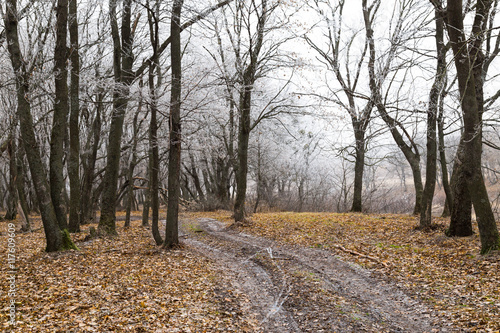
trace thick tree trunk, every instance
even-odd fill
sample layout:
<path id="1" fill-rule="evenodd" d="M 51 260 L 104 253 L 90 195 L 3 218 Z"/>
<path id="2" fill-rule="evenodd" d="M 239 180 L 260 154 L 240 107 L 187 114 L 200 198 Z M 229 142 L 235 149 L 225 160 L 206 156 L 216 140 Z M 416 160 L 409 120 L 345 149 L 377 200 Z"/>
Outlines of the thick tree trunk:
<path id="1" fill-rule="evenodd" d="M 67 65 L 67 47 L 66 43 L 67 37 L 68 0 L 58 0 L 56 12 L 57 21 L 56 26 L 56 42 L 54 54 L 55 92 L 55 98 L 50 146 L 50 188 L 51 196 L 60 229 L 63 230 L 68 228 L 66 212 L 66 207 L 63 195 L 63 190 L 65 186 L 65 182 L 63 174 L 64 140 L 66 133 L 67 119 L 69 106 L 68 101 L 68 91 L 67 78 L 68 74 Z"/>
<path id="2" fill-rule="evenodd" d="M 250 120 L 251 100 L 251 96 L 253 85 L 252 83 L 247 83 L 242 94 L 241 101 L 241 109 L 238 138 L 238 152 L 237 150 L 238 165 L 236 173 L 236 180 L 237 188 L 234 209 L 234 218 L 237 223 L 245 220 L 245 207 L 247 183 L 248 165 L 248 147 L 250 131 Z"/>
<path id="3" fill-rule="evenodd" d="M 169 157 L 168 172 L 168 193 L 167 216 L 164 248 L 171 248 L 179 245 L 178 232 L 178 213 L 179 207 L 180 185 L 181 149 L 181 119 L 180 115 L 181 107 L 181 76 L 182 72 L 181 55 L 181 40 L 180 35 L 181 29 L 180 22 L 183 0 L 174 0 L 172 7 L 171 30 L 171 57 L 172 81 L 170 111 Z"/>
<path id="4" fill-rule="evenodd" d="M 354 173 L 353 203 L 351 209 L 352 212 L 362 212 L 362 204 L 363 182 L 363 178 L 365 159 L 365 131 L 361 122 L 353 123 L 353 125 L 356 143 L 356 152 Z"/>
<path id="5" fill-rule="evenodd" d="M 123 131 L 123 126 L 126 110 L 128 105 L 130 85 L 133 80 L 132 66 L 133 64 L 133 52 L 132 48 L 133 38 L 131 26 L 131 0 L 125 0 L 123 3 L 123 9 L 121 31 L 121 44 L 116 19 L 116 0 L 110 1 L 110 16 L 114 49 L 113 53 L 113 57 L 115 84 L 113 95 L 113 106 L 111 123 L 109 133 L 106 170 L 103 181 L 104 187 L 101 203 L 101 214 L 98 228 L 99 234 L 110 235 L 116 235 L 116 219 L 115 212 L 117 201 L 117 190 L 119 173 L 121 150 L 121 143 Z"/>
<path id="6" fill-rule="evenodd" d="M 251 127 L 251 120 L 250 116 L 251 110 L 251 102 L 253 87 L 256 80 L 255 76 L 258 66 L 259 55 L 262 48 L 264 37 L 264 32 L 267 20 L 267 0 L 262 0 L 261 5 L 261 12 L 257 23 L 255 44 L 250 46 L 250 57 L 249 62 L 242 74 L 242 90 L 240 93 L 240 102 L 239 106 L 240 118 L 238 132 L 238 149 L 237 154 L 238 164 L 236 170 L 236 183 L 237 185 L 234 209 L 234 216 L 235 222 L 243 222 L 245 219 L 245 206 L 247 185 L 248 163 L 248 150 Z"/>
<path id="7" fill-rule="evenodd" d="M 34 126 L 29 103 L 26 98 L 29 96 L 29 73 L 26 69 L 20 49 L 18 34 L 17 8 L 15 0 L 8 0 L 7 3 L 5 17 L 5 28 L 8 48 L 12 64 L 16 77 L 17 103 L 18 103 L 17 110 L 24 147 L 27 157 L 42 219 L 47 244 L 46 249 L 47 252 L 57 251 L 63 249 L 63 236 L 60 230 L 54 207 L 51 200 L 50 191 L 35 135 L 34 130 Z"/>
<path id="8" fill-rule="evenodd" d="M 473 232 L 471 220 L 472 214 L 472 200 L 470 196 L 462 165 L 463 153 L 463 143 L 461 143 L 458 149 L 454 168 L 452 178 L 453 203 L 451 207 L 451 215 L 449 228 L 447 229 L 446 234 L 448 236 L 464 237 L 471 236 Z"/>
<path id="9" fill-rule="evenodd" d="M 428 111 L 427 124 L 427 150 L 426 173 L 426 177 L 425 186 L 422 195 L 420 215 L 420 222 L 419 227 L 423 229 L 431 227 L 432 222 L 432 206 L 435 188 L 437 171 L 436 167 L 437 157 L 436 132 L 436 118 L 435 109 L 431 110 L 432 106 L 430 106 Z"/>
<path id="10" fill-rule="evenodd" d="M 476 37 L 469 47 L 465 36 L 462 12 L 462 0 L 448 0 L 447 12 L 448 16 L 448 31 L 454 55 L 460 93 L 464 124 L 464 158 L 463 162 L 464 174 L 474 207 L 477 218 L 481 242 L 481 253 L 486 253 L 500 248 L 500 238 L 481 170 L 481 155 L 482 151 L 481 128 L 481 115 L 482 105 L 478 105 L 477 93 L 482 84 L 479 77 L 470 74 L 476 66 L 482 66 L 482 55 L 481 51 L 483 30 L 492 1 L 478 0 L 476 6 L 476 15 L 473 27 L 472 34 Z"/>
<path id="11" fill-rule="evenodd" d="M 79 45 L 77 10 L 77 0 L 69 0 L 69 15 L 70 51 L 71 70 L 70 97 L 69 138 L 70 144 L 68 166 L 68 174 L 70 186 L 69 223 L 69 232 L 80 232 L 81 215 L 80 196 L 81 198 L 80 187 L 80 174 L 79 170 L 80 164 L 80 139 L 79 122 L 80 108 L 79 104 L 80 68 Z"/>

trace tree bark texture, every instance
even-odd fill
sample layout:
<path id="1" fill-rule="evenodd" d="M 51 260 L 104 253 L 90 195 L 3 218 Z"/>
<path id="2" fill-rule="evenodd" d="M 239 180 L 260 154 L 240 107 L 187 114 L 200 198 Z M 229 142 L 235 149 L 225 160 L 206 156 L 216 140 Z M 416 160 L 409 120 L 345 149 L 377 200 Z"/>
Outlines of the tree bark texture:
<path id="1" fill-rule="evenodd" d="M 453 50 L 459 88 L 464 125 L 464 157 L 463 164 L 465 177 L 472 200 L 477 218 L 481 242 L 481 252 L 485 253 L 500 248 L 500 240 L 498 230 L 489 199 L 482 173 L 481 166 L 482 140 L 481 135 L 481 112 L 483 105 L 479 106 L 477 96 L 477 90 L 481 85 L 473 70 L 476 66 L 480 66 L 483 58 L 481 51 L 485 24 L 492 1 L 484 0 L 478 0 L 476 4 L 476 14 L 471 34 L 475 37 L 469 46 L 463 29 L 462 0 L 448 0 L 447 12 L 448 16 L 448 30 L 451 45 Z"/>
<path id="2" fill-rule="evenodd" d="M 242 74 L 242 90 L 240 94 L 239 110 L 240 116 L 238 132 L 238 150 L 237 154 L 238 164 L 236 172 L 236 180 L 237 188 L 234 209 L 234 218 L 236 222 L 242 222 L 245 218 L 245 206 L 247 185 L 248 165 L 248 146 L 251 128 L 251 101 L 254 84 L 256 80 L 256 72 L 258 68 L 258 62 L 263 43 L 265 29 L 267 18 L 267 0 L 261 0 L 261 12 L 258 18 L 256 33 L 257 34 L 255 44 L 251 44 L 249 52 L 250 56 L 249 62 Z"/>
<path id="3" fill-rule="evenodd" d="M 127 172 L 127 181 L 128 183 L 126 197 L 127 195 L 126 204 L 126 213 L 124 226 L 125 228 L 130 227 L 131 215 L 132 208 L 134 200 L 134 171 L 137 164 L 137 155 L 138 117 L 142 107 L 142 99 L 139 103 L 138 109 L 134 116 L 133 125 L 133 134 L 131 152 L 131 158 Z"/>
<path id="4" fill-rule="evenodd" d="M 93 183 L 95 174 L 95 167 L 99 146 L 102 122 L 101 119 L 101 115 L 103 107 L 104 92 L 97 92 L 96 114 L 92 124 L 91 136 L 89 136 L 85 150 L 90 152 L 85 154 L 86 157 L 83 160 L 83 178 L 81 194 L 81 224 L 87 224 L 91 221 L 94 209 L 94 202 L 92 194 Z"/>
<path id="5" fill-rule="evenodd" d="M 151 66 L 149 76 L 149 85 L 151 101 L 150 106 L 151 115 L 150 122 L 150 162 L 150 180 L 149 191 L 152 214 L 152 231 L 153 237 L 157 245 L 162 245 L 163 240 L 160 234 L 158 225 L 159 221 L 159 153 L 157 132 L 158 130 L 157 116 L 158 112 L 156 101 L 156 94 L 154 82 L 154 73 L 155 66 Z"/>
<path id="6" fill-rule="evenodd" d="M 12 65 L 16 78 L 17 102 L 17 112 L 20 123 L 21 133 L 27 158 L 40 211 L 46 238 L 46 251 L 50 252 L 62 249 L 63 241 L 55 211 L 51 198 L 50 191 L 43 164 L 40 154 L 34 131 L 34 127 L 29 100 L 29 72 L 26 67 L 20 48 L 18 33 L 17 8 L 16 0 L 8 0 L 6 3 L 5 24 L 6 36 L 8 44 L 8 49 Z"/>
<path id="7" fill-rule="evenodd" d="M 353 122 L 353 126 L 355 137 L 356 152 L 354 174 L 353 202 L 351 209 L 352 212 L 362 212 L 362 204 L 363 182 L 363 176 L 364 172 L 366 147 L 365 146 L 365 136 L 366 126 L 364 126 L 364 121 L 360 122 Z"/>
<path id="8" fill-rule="evenodd" d="M 171 248 L 179 245 L 178 234 L 178 219 L 180 188 L 181 154 L 181 119 L 180 115 L 181 107 L 181 76 L 182 72 L 181 55 L 181 40 L 180 36 L 181 30 L 180 18 L 183 5 L 183 0 L 174 0 L 172 7 L 171 30 L 171 58 L 172 80 L 169 125 L 170 123 L 169 146 L 168 183 L 168 189 L 167 216 L 164 248 Z"/>
<path id="9" fill-rule="evenodd" d="M 453 194 L 453 202 L 451 206 L 451 215 L 449 228 L 445 231 L 447 236 L 465 237 L 473 235 L 472 222 L 472 200 L 468 189 L 462 162 L 464 159 L 464 143 L 462 138 L 459 144 L 456 155 L 451 182 L 451 186 Z"/>
<path id="10" fill-rule="evenodd" d="M 56 8 L 56 41 L 54 55 L 55 96 L 53 119 L 50 144 L 50 157 L 49 161 L 50 165 L 50 188 L 51 196 L 60 229 L 63 230 L 68 228 L 66 212 L 66 207 L 63 196 L 63 190 L 65 186 L 65 182 L 63 174 L 64 140 L 66 134 L 68 111 L 68 89 L 67 78 L 68 74 L 67 63 L 67 47 L 66 43 L 67 37 L 68 0 L 58 0 Z"/>
<path id="11" fill-rule="evenodd" d="M 69 145 L 68 174 L 70 186 L 69 223 L 68 227 L 70 232 L 80 232 L 81 212 L 80 199 L 81 195 L 79 166 L 80 162 L 80 139 L 79 122 L 80 108 L 79 104 L 80 72 L 79 40 L 78 31 L 77 0 L 69 0 L 69 8 L 68 6 L 69 18 L 70 50 L 69 58 L 71 63 L 70 82 L 70 105 L 69 128 Z"/>
<path id="12" fill-rule="evenodd" d="M 432 206 L 434 194 L 437 175 L 437 117 L 441 101 L 440 98 L 445 87 L 446 77 L 446 49 L 444 43 L 444 20 L 438 8 L 435 8 L 435 15 L 436 32 L 435 39 L 437 55 L 437 63 L 435 79 L 429 94 L 429 103 L 427 111 L 427 141 L 426 146 L 427 150 L 426 171 L 426 178 L 425 185 L 422 196 L 420 215 L 420 228 L 429 228 L 432 223 Z"/>
<path id="13" fill-rule="evenodd" d="M 453 205 L 453 195 L 448 175 L 448 167 L 446 157 L 444 134 L 444 122 L 443 115 L 444 109 L 442 103 L 444 96 L 442 96 L 441 100 L 441 104 L 439 110 L 437 122 L 438 130 L 438 144 L 439 156 L 441 171 L 442 182 L 443 186 L 446 196 L 446 200 L 445 209 L 443 210 L 442 217 L 446 217 L 450 216 Z"/>
<path id="14" fill-rule="evenodd" d="M 15 139 L 14 135 L 11 134 L 8 140 L 7 150 L 9 158 L 9 176 L 8 193 L 7 210 L 5 216 L 5 220 L 12 220 L 16 219 L 17 213 L 18 199 L 16 182 L 18 177 L 17 170 L 17 164 Z"/>
<path id="15" fill-rule="evenodd" d="M 110 5 L 110 17 L 112 29 L 113 47 L 113 60 L 115 85 L 113 95 L 113 104 L 112 117 L 110 126 L 106 166 L 106 170 L 103 181 L 104 185 L 103 194 L 101 202 L 101 214 L 98 228 L 99 234 L 110 235 L 116 235 L 116 219 L 115 212 L 117 197 L 117 191 L 121 152 L 121 143 L 123 131 L 123 125 L 126 111 L 128 104 L 130 86 L 133 80 L 132 65 L 133 67 L 133 52 L 132 48 L 133 40 L 133 36 L 131 26 L 131 0 L 125 0 L 123 3 L 123 10 L 121 28 L 121 43 L 118 29 L 118 25 L 116 19 L 116 0 L 111 0 Z"/>
<path id="16" fill-rule="evenodd" d="M 31 231 L 31 227 L 29 217 L 29 208 L 26 196 L 25 185 L 25 169 L 23 161 L 24 153 L 22 146 L 22 141 L 19 137 L 19 142 L 16 157 L 16 163 L 17 171 L 16 184 L 18 196 L 19 205 L 23 213 L 26 222 L 22 227 L 21 231 L 26 232 Z"/>

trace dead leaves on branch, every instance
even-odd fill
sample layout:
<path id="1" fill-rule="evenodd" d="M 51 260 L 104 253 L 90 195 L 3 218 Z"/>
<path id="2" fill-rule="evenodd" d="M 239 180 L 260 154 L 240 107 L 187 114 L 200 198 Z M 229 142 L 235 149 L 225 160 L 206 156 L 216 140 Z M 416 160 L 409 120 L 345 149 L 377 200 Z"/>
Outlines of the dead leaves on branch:
<path id="1" fill-rule="evenodd" d="M 442 219 L 436 219 L 439 227 L 425 232 L 415 230 L 419 218 L 405 215 L 384 215 L 313 213 L 286 213 L 276 213 L 256 214 L 252 216 L 252 223 L 241 231 L 254 234 L 290 244 L 327 249 L 336 253 L 348 261 L 353 261 L 378 273 L 382 276 L 394 279 L 396 283 L 408 289 L 438 311 L 439 315 L 461 328 L 474 332 L 500 332 L 500 257 L 499 252 L 484 256 L 479 255 L 480 244 L 476 229 L 476 235 L 464 238 L 449 238 L 444 235 L 444 230 L 449 221 Z M 204 215 L 230 223 L 229 213 L 220 211 Z"/>
<path id="2" fill-rule="evenodd" d="M 237 309 L 247 300 L 226 287 L 230 285 L 212 263 L 185 250 L 163 251 L 154 245 L 150 230 L 140 227 L 140 221 L 133 221 L 130 229 L 121 230 L 118 238 L 96 238 L 84 243 L 85 233 L 73 235 L 81 251 L 69 251 L 52 254 L 43 253 L 45 243 L 42 230 L 35 233 L 17 235 L 17 251 L 19 255 L 17 281 L 18 294 L 15 299 L 17 307 L 17 326 L 12 332 L 223 332 L 254 332 L 254 322 L 246 319 Z M 6 279 L 2 275 L 0 302 L 3 306 L 0 315 L 1 330 L 9 331 L 7 312 L 3 307 L 8 304 Z M 2 253 L 6 253 L 7 242 L 3 241 L 0 247 Z M 5 223 L 0 225 L 4 233 Z M 228 308 L 234 309 L 227 313 Z"/>

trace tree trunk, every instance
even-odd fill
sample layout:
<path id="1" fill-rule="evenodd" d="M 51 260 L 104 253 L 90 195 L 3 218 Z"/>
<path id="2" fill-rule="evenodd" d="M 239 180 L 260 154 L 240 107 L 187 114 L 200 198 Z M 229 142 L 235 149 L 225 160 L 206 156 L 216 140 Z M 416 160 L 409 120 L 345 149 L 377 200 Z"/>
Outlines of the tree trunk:
<path id="1" fill-rule="evenodd" d="M 441 170 L 442 182 L 443 186 L 446 196 L 445 208 L 443 210 L 442 217 L 446 217 L 450 216 L 452 210 L 453 204 L 453 196 L 451 188 L 448 177 L 448 168 L 446 158 L 445 146 L 444 135 L 443 105 L 441 103 L 439 110 L 437 122 L 438 126 L 438 143 L 439 157 Z M 441 102 L 443 99 L 441 97 Z"/>
<path id="2" fill-rule="evenodd" d="M 16 0 L 8 0 L 6 4 L 5 22 L 5 26 L 8 49 L 13 69 L 16 75 L 17 104 L 17 112 L 25 151 L 27 156 L 33 182 L 44 228 L 47 243 L 46 248 L 47 252 L 57 251 L 63 249 L 63 237 L 60 231 L 54 207 L 51 200 L 50 191 L 34 130 L 33 121 L 29 101 L 26 99 L 29 94 L 29 70 L 27 70 L 20 48 L 18 33 L 17 29 L 18 25 Z"/>
<path id="3" fill-rule="evenodd" d="M 138 138 L 137 140 L 138 132 L 138 116 L 141 111 L 142 107 L 142 98 L 139 102 L 138 108 L 134 116 L 133 123 L 133 134 L 131 152 L 132 157 L 129 165 L 127 177 L 128 185 L 127 189 L 126 212 L 124 227 L 126 228 L 130 227 L 131 211 L 134 204 L 134 171 L 137 164 L 137 150 Z"/>
<path id="4" fill-rule="evenodd" d="M 80 187 L 80 174 L 79 170 L 80 160 L 80 139 L 79 122 L 80 108 L 79 104 L 80 68 L 79 45 L 77 10 L 77 0 L 69 0 L 69 15 L 70 51 L 71 70 L 70 93 L 69 139 L 70 143 L 68 166 L 68 174 L 70 186 L 69 223 L 69 232 L 80 232 L 81 215 L 80 196 L 81 198 Z"/>
<path id="5" fill-rule="evenodd" d="M 201 186 L 200 178 L 199 177 L 196 168 L 195 163 L 194 156 L 191 151 L 189 151 L 189 155 L 191 164 L 189 169 L 186 166 L 186 171 L 193 179 L 193 183 L 197 192 L 199 199 L 204 206 L 205 202 L 205 195 Z"/>
<path id="6" fill-rule="evenodd" d="M 440 98 L 445 87 L 446 77 L 446 49 L 444 45 L 444 20 L 438 8 L 436 8 L 435 12 L 436 32 L 435 39 L 437 55 L 437 63 L 435 79 L 429 95 L 429 104 L 427 112 L 427 141 L 426 146 L 427 150 L 426 171 L 426 178 L 425 185 L 422 195 L 420 215 L 420 223 L 419 227 L 423 229 L 431 227 L 432 221 L 432 206 L 435 188 L 437 173 L 437 145 L 436 138 L 437 116 L 441 102 Z"/>
<path id="7" fill-rule="evenodd" d="M 151 201 L 152 217 L 152 231 L 153 237 L 157 245 L 162 245 L 163 240 L 160 234 L 158 225 L 159 221 L 159 155 L 157 131 L 158 127 L 157 118 L 158 110 L 157 108 L 156 91 L 154 83 L 154 70 L 158 67 L 154 66 L 150 66 L 149 81 L 150 98 L 151 98 L 150 108 L 151 112 L 150 127 L 150 150 L 149 154 L 150 172 L 150 182 L 149 189 Z"/>
<path id="8" fill-rule="evenodd" d="M 21 231 L 26 232 L 31 231 L 31 227 L 29 217 L 29 208 L 26 196 L 25 187 L 25 170 L 23 160 L 24 152 L 21 146 L 23 141 L 19 138 L 19 142 L 16 161 L 17 173 L 16 183 L 17 191 L 18 195 L 19 205 L 23 213 L 26 223 L 22 226 Z"/>
<path id="9" fill-rule="evenodd" d="M 50 191 L 60 230 L 68 229 L 65 202 L 64 204 L 63 191 L 65 184 L 63 173 L 63 168 L 64 148 L 63 144 L 66 133 L 68 110 L 68 91 L 67 78 L 68 74 L 67 65 L 67 47 L 66 43 L 67 37 L 68 0 L 58 0 L 56 12 L 57 21 L 56 26 L 56 42 L 54 54 L 55 92 L 55 97 L 53 117 L 53 123 L 51 132 L 50 151 Z"/>
<path id="10" fill-rule="evenodd" d="M 372 25 L 371 9 L 368 8 L 366 0 L 363 0 L 362 2 L 367 41 L 369 46 L 369 60 L 368 64 L 371 98 L 385 123 L 387 124 L 393 138 L 409 163 L 411 168 L 414 181 L 415 193 L 415 205 L 413 215 L 420 214 L 421 200 L 423 189 L 420 166 L 420 156 L 417 145 L 413 141 L 409 134 L 402 128 L 405 135 L 411 144 L 407 144 L 398 129 L 399 123 L 389 115 L 384 104 L 382 99 L 380 83 L 375 71 L 376 63 L 376 54 L 374 38 L 374 33 Z"/>
<path id="11" fill-rule="evenodd" d="M 133 36 L 131 26 L 131 6 L 132 0 L 125 0 L 123 3 L 123 9 L 121 31 L 121 44 L 116 17 L 116 0 L 110 1 L 110 16 L 114 49 L 113 50 L 113 60 L 115 85 L 113 95 L 113 106 L 108 145 L 106 170 L 103 181 L 104 187 L 101 203 L 101 214 L 98 228 L 99 234 L 110 235 L 116 235 L 116 220 L 115 211 L 117 200 L 117 190 L 119 173 L 121 150 L 121 143 L 123 131 L 123 126 L 126 110 L 128 105 L 130 85 L 133 80 L 132 66 L 133 64 L 133 52 L 132 48 L 133 40 Z"/>
<path id="12" fill-rule="evenodd" d="M 93 215 L 94 205 L 94 201 L 92 197 L 92 190 L 94 178 L 94 171 L 97 158 L 97 154 L 99 147 L 101 128 L 101 115 L 103 106 L 104 92 L 98 92 L 97 97 L 96 114 L 92 126 L 92 146 L 87 145 L 86 150 L 91 150 L 91 152 L 85 155 L 87 156 L 84 160 L 83 181 L 81 193 L 81 224 L 85 224 L 90 223 Z"/>
<path id="13" fill-rule="evenodd" d="M 262 0 L 261 5 L 261 12 L 258 18 L 256 33 L 256 39 L 255 44 L 250 45 L 250 59 L 242 74 L 242 81 L 243 89 L 240 93 L 239 109 L 240 117 L 238 132 L 238 148 L 237 155 L 238 163 L 236 173 L 236 179 L 237 189 L 234 208 L 234 216 L 235 222 L 243 222 L 245 219 L 245 207 L 247 183 L 248 165 L 248 151 L 249 139 L 251 128 L 251 120 L 250 116 L 251 110 L 251 101 L 253 88 L 256 80 L 256 73 L 258 66 L 259 55 L 263 45 L 265 28 L 267 20 L 267 0 Z"/>
<path id="14" fill-rule="evenodd" d="M 9 174 L 8 193 L 7 210 L 5 216 L 5 220 L 15 220 L 17 215 L 18 197 L 17 192 L 16 181 L 18 176 L 17 171 L 17 166 L 15 138 L 14 135 L 11 134 L 8 140 L 8 144 L 7 149 L 9 157 Z"/>
<path id="15" fill-rule="evenodd" d="M 461 104 L 464 123 L 464 159 L 463 164 L 465 177 L 472 200 L 477 218 L 481 242 L 481 253 L 486 253 L 492 250 L 497 250 L 500 246 L 500 238 L 481 170 L 482 139 L 481 134 L 481 115 L 482 105 L 478 105 L 477 93 L 482 87 L 482 82 L 476 74 L 470 75 L 476 66 L 482 66 L 483 57 L 481 50 L 483 39 L 483 30 L 492 1 L 478 0 L 476 6 L 476 13 L 472 33 L 475 38 L 469 47 L 464 31 L 461 0 L 448 0 L 447 12 L 449 21 L 448 30 L 453 51 L 459 86 Z"/>
<path id="16" fill-rule="evenodd" d="M 363 178 L 365 159 L 365 131 L 363 128 L 362 122 L 353 122 L 353 125 L 356 143 L 356 154 L 355 161 L 354 176 L 353 203 L 351 209 L 352 212 L 362 212 L 362 200 L 363 182 Z"/>
<path id="17" fill-rule="evenodd" d="M 242 222 L 245 218 L 245 207 L 247 183 L 248 165 L 248 149 L 250 129 L 251 96 L 253 87 L 253 83 L 251 79 L 252 75 L 250 71 L 247 70 L 245 74 L 243 93 L 241 94 L 240 117 L 238 139 L 238 149 L 237 153 L 238 161 L 238 165 L 236 175 L 237 190 L 234 208 L 234 218 L 236 222 Z"/>
<path id="18" fill-rule="evenodd" d="M 472 216 L 472 200 L 470 196 L 463 168 L 464 150 L 463 142 L 462 139 L 459 145 L 457 151 L 452 177 L 452 181 L 451 185 L 453 193 L 453 203 L 451 206 L 451 215 L 449 228 L 445 232 L 447 236 L 465 237 L 473 235 L 473 232 L 471 220 Z"/>
<path id="19" fill-rule="evenodd" d="M 171 57 L 172 79 L 170 114 L 169 154 L 168 175 L 168 193 L 167 216 L 164 248 L 171 248 L 179 245 L 178 234 L 178 214 L 179 206 L 180 184 L 181 148 L 181 76 L 182 72 L 181 55 L 181 40 L 180 35 L 181 29 L 180 22 L 183 0 L 174 0 L 172 7 L 171 30 Z"/>
<path id="20" fill-rule="evenodd" d="M 144 227 L 148 227 L 149 225 L 149 213 L 151 200 L 150 195 L 150 191 L 149 189 L 145 189 L 144 192 L 143 208 L 142 215 L 142 226 Z"/>

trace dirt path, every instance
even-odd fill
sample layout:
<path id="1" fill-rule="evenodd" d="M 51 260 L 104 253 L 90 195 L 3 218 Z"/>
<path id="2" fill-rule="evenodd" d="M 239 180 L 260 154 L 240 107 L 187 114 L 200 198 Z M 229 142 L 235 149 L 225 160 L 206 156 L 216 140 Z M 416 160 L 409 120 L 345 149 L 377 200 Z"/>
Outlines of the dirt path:
<path id="1" fill-rule="evenodd" d="M 340 260 L 325 250 L 279 245 L 272 241 L 225 228 L 222 222 L 207 218 L 195 220 L 183 221 L 185 243 L 193 250 L 216 261 L 232 276 L 234 283 L 233 288 L 246 294 L 251 301 L 243 311 L 248 311 L 258 319 L 264 332 L 440 332 L 448 332 L 459 331 L 447 327 L 433 319 L 431 311 L 424 305 L 409 297 L 400 289 L 372 276 L 368 271 Z"/>

